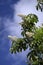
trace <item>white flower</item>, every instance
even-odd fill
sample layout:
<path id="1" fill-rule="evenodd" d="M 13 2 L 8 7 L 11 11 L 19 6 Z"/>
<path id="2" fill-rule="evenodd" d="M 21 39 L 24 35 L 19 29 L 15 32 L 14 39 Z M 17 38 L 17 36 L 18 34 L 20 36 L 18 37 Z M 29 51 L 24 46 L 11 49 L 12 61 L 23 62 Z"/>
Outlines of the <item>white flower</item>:
<path id="1" fill-rule="evenodd" d="M 27 15 L 19 14 L 18 15 L 18 16 L 23 17 L 25 17 Z"/>
<path id="2" fill-rule="evenodd" d="M 35 34 L 31 32 L 30 32 L 26 32 L 26 35 L 29 37 L 31 37 Z"/>
<path id="3" fill-rule="evenodd" d="M 9 38 L 13 41 L 17 41 L 18 38 L 15 36 L 13 36 L 9 35 L 8 38 Z"/>
<path id="4" fill-rule="evenodd" d="M 17 15 L 23 18 L 27 15 L 19 14 Z"/>

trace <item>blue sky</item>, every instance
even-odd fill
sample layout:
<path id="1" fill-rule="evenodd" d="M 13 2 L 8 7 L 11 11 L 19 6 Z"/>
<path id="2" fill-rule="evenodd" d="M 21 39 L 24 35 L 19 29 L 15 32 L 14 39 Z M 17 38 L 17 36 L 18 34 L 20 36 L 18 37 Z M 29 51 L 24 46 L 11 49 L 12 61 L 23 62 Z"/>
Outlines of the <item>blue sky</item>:
<path id="1" fill-rule="evenodd" d="M 9 51 L 10 45 L 11 47 L 11 42 L 8 38 L 8 35 L 13 35 L 19 37 L 21 37 L 21 33 L 20 35 L 21 29 L 21 25 L 20 27 L 18 23 L 21 21 L 21 18 L 16 15 L 21 14 L 27 14 L 25 15 L 32 13 L 36 14 L 38 16 L 39 20 L 39 23 L 38 21 L 37 26 L 41 25 L 42 22 L 43 24 L 43 12 L 37 11 L 35 8 L 36 4 L 37 4 L 36 0 L 0 0 L 0 65 L 27 65 L 26 62 L 26 54 L 27 54 L 29 50 L 24 51 L 21 53 L 19 53 L 15 55 L 16 54 L 11 54 Z"/>

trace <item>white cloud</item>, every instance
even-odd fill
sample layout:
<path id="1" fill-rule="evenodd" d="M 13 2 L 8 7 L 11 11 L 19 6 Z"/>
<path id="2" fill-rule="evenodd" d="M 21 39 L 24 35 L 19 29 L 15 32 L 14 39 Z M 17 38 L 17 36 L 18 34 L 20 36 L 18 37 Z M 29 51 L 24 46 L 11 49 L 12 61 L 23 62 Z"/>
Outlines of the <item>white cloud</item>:
<path id="1" fill-rule="evenodd" d="M 1 26 L 4 27 L 4 29 L 0 31 L 0 35 L 2 34 L 6 31 L 9 33 L 9 35 L 15 35 L 18 36 L 18 37 L 22 35 L 20 33 L 21 31 L 20 29 L 21 29 L 21 26 L 20 27 L 18 23 L 16 23 L 14 20 L 8 19 L 7 18 L 0 18 L 0 28 Z M 2 22 L 3 22 L 3 25 L 2 25 Z M 3 21 L 2 21 L 3 20 Z M 19 35 L 18 35 L 19 34 Z"/>

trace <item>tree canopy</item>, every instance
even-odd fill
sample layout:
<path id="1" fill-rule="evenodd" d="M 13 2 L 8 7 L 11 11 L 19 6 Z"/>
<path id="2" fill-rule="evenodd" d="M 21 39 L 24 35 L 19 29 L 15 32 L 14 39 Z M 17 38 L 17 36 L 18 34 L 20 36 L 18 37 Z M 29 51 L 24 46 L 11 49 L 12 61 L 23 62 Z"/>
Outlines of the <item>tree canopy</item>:
<path id="1" fill-rule="evenodd" d="M 23 52 L 21 51 L 24 50 L 24 51 L 29 48 L 30 49 L 30 53 L 28 50 L 27 59 L 31 62 L 28 62 L 28 65 L 43 65 L 43 25 L 40 27 L 36 27 L 36 23 L 39 21 L 37 15 L 33 14 L 29 14 L 27 15 L 18 15 L 22 18 L 22 22 L 18 24 L 22 25 L 21 26 L 22 33 L 21 31 L 22 38 L 20 38 L 13 36 L 7 36 L 12 40 L 12 44 L 10 49 L 11 53 Z"/>
<path id="2" fill-rule="evenodd" d="M 30 61 L 26 63 L 28 63 L 28 65 L 43 65 L 43 23 L 42 26 L 38 27 L 36 27 L 36 23 L 39 21 L 37 15 L 33 14 L 24 15 L 20 14 L 19 16 L 22 18 L 22 22 L 18 24 L 22 25 L 21 26 L 22 33 L 21 31 L 22 38 L 19 38 L 15 36 L 7 36 L 11 39 L 12 43 L 11 48 L 10 47 L 10 52 L 13 53 L 22 52 L 23 49 L 24 51 L 29 48 L 30 49 L 30 53 L 28 50 L 27 59 Z M 42 13 L 43 9 L 43 0 L 37 0 L 36 10 L 37 8 L 37 10 L 41 10 Z"/>

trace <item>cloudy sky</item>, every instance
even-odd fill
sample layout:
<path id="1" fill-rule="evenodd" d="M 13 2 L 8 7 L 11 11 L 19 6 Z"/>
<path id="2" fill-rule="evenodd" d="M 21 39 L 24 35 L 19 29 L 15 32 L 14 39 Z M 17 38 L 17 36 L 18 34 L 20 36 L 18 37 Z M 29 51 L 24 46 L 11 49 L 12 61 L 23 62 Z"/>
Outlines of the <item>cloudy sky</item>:
<path id="1" fill-rule="evenodd" d="M 18 16 L 16 15 L 21 14 L 25 14 L 26 15 L 32 13 L 37 15 L 39 19 L 39 23 L 38 21 L 37 26 L 41 25 L 42 22 L 43 24 L 43 12 L 37 11 L 35 8 L 35 7 L 37 3 L 37 1 L 35 0 L 0 0 L 0 65 L 27 65 L 26 62 L 26 51 L 28 53 L 29 50 L 24 51 L 21 53 L 19 53 L 15 55 L 16 54 L 11 54 L 9 51 L 10 45 L 11 47 L 11 42 L 8 38 L 8 35 L 13 35 L 19 37 L 21 37 L 21 33 L 20 35 L 21 29 L 21 25 L 20 27 L 18 23 L 21 22 L 21 18 Z"/>

